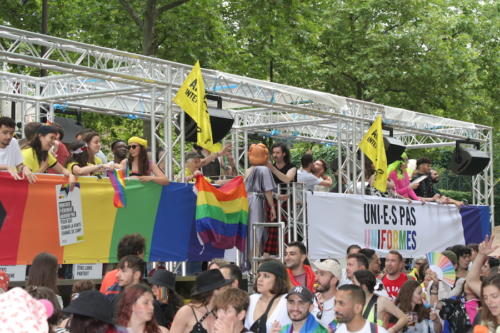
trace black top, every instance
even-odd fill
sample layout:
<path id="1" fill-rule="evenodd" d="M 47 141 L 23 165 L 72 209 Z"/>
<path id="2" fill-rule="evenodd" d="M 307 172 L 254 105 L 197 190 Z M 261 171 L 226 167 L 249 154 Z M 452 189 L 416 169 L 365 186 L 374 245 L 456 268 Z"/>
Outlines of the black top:
<path id="1" fill-rule="evenodd" d="M 220 178 L 221 172 L 221 167 L 220 163 L 219 158 L 216 158 L 215 160 L 206 165 L 202 167 L 202 171 L 203 175 L 213 180 L 217 180 Z"/>
<path id="2" fill-rule="evenodd" d="M 198 321 L 198 319 L 194 310 L 193 307 L 190 306 L 191 309 L 196 320 L 196 322 L 190 332 L 191 333 L 208 333 L 208 331 L 202 326 L 202 322 L 213 312 L 207 310 L 207 311 Z"/>
<path id="3" fill-rule="evenodd" d="M 431 198 L 437 193 L 434 189 L 432 180 L 429 174 L 427 174 L 415 173 L 412 179 L 412 181 L 422 176 L 426 175 L 428 177 L 421 181 L 419 186 L 414 190 L 417 196 L 424 198 Z"/>

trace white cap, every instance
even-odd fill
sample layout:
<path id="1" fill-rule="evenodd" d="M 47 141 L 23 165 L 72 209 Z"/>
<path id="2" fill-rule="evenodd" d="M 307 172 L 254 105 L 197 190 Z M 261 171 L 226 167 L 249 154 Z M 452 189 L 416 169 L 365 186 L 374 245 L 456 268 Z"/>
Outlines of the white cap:
<path id="1" fill-rule="evenodd" d="M 336 277 L 339 279 L 341 278 L 341 269 L 340 265 L 338 261 L 333 259 L 327 259 L 321 262 L 319 261 L 313 263 L 313 266 L 318 270 L 326 271 L 331 273 Z"/>

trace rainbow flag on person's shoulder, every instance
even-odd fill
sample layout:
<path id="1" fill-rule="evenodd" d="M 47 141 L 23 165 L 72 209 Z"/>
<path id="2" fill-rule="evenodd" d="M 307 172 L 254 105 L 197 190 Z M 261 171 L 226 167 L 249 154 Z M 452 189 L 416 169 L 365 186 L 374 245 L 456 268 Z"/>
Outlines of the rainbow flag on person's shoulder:
<path id="1" fill-rule="evenodd" d="M 239 176 L 233 179 L 219 188 L 212 185 L 202 176 L 197 176 L 195 187 L 197 192 L 196 213 L 196 231 L 204 244 L 210 243 L 213 247 L 221 249 L 229 249 L 236 247 L 241 251 L 245 251 L 248 228 L 248 200 L 243 177 Z"/>

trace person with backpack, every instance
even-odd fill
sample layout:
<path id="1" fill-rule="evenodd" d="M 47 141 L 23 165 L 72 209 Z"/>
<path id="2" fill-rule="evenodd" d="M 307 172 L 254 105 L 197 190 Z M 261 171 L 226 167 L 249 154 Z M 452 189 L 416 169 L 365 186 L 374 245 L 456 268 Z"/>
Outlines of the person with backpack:
<path id="1" fill-rule="evenodd" d="M 393 316 L 397 322 L 387 329 L 389 333 L 399 332 L 407 325 L 408 321 L 406 316 L 388 297 L 380 296 L 374 293 L 374 288 L 377 282 L 373 273 L 367 270 L 359 270 L 354 273 L 353 280 L 354 284 L 360 286 L 364 292 L 366 299 L 363 311 L 363 317 L 371 322 L 379 325 L 385 327 L 383 318 L 387 314 Z"/>
<path id="2" fill-rule="evenodd" d="M 387 333 L 386 329 L 363 318 L 362 314 L 365 303 L 365 295 L 363 291 L 359 286 L 353 285 L 342 285 L 337 291 L 335 302 L 336 321 L 340 324 L 336 327 L 329 327 L 335 333 Z"/>
<path id="3" fill-rule="evenodd" d="M 396 299 L 396 305 L 408 316 L 408 322 L 407 329 L 403 331 L 406 333 L 418 333 L 422 332 L 429 333 L 440 333 L 442 329 L 441 321 L 439 315 L 432 309 L 427 309 L 423 304 L 422 289 L 418 282 L 413 280 L 409 280 L 403 284 Z"/>

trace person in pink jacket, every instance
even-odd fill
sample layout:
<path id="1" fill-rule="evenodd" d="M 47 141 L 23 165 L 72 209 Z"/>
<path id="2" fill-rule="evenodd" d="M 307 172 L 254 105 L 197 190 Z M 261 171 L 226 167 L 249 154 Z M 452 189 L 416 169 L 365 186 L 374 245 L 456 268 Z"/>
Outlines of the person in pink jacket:
<path id="1" fill-rule="evenodd" d="M 422 201 L 422 199 L 416 195 L 414 191 L 419 185 L 419 183 L 410 184 L 410 177 L 407 172 L 408 161 L 408 157 L 406 153 L 401 154 L 401 160 L 396 161 L 392 163 L 388 166 L 389 175 L 388 177 L 393 181 L 395 185 L 395 189 L 397 193 L 407 198 L 414 200 Z"/>

